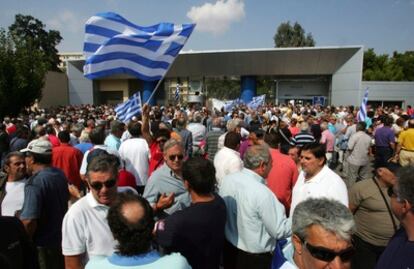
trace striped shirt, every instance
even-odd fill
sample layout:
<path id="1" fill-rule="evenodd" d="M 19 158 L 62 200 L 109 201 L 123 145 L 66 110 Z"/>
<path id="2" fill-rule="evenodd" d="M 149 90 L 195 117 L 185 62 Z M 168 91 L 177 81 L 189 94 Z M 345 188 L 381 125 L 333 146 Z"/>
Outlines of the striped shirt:
<path id="1" fill-rule="evenodd" d="M 297 135 L 292 138 L 292 142 L 296 145 L 294 146 L 302 147 L 306 144 L 309 143 L 313 143 L 316 141 L 313 135 L 307 132 L 305 132 L 301 131 L 301 132 L 297 134 Z"/>

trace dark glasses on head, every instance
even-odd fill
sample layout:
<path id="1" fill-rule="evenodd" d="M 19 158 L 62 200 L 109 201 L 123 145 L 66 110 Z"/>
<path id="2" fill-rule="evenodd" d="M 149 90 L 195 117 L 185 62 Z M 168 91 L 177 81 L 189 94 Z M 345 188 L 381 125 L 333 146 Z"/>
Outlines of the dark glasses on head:
<path id="1" fill-rule="evenodd" d="M 91 187 L 92 188 L 97 191 L 101 190 L 103 187 L 104 185 L 107 188 L 111 188 L 115 186 L 117 182 L 116 179 L 112 179 L 104 182 L 90 182 L 89 184 Z"/>
<path id="2" fill-rule="evenodd" d="M 179 161 L 183 160 L 184 156 L 180 154 L 178 155 L 171 155 L 168 157 L 170 161 L 174 161 L 178 158 Z"/>
<path id="3" fill-rule="evenodd" d="M 335 259 L 335 257 L 339 256 L 342 261 L 345 262 L 350 261 L 350 260 L 355 253 L 355 250 L 353 246 L 339 252 L 336 252 L 332 250 L 321 247 L 319 247 L 313 246 L 305 241 L 303 243 L 308 250 L 311 255 L 315 258 L 326 262 L 330 262 Z"/>

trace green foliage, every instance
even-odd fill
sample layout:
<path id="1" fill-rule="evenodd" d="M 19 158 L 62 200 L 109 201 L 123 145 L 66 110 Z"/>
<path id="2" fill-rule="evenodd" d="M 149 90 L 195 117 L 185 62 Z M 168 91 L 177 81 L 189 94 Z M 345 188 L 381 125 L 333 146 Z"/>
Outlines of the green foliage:
<path id="1" fill-rule="evenodd" d="M 48 64 L 47 68 L 50 70 L 60 72 L 58 66 L 60 63 L 60 61 L 56 47 L 62 39 L 60 35 L 59 31 L 51 30 L 47 31 L 44 29 L 45 25 L 39 20 L 29 15 L 16 14 L 15 18 L 15 22 L 9 27 L 9 32 L 15 44 L 19 44 L 33 50 L 38 50 L 43 52 L 43 62 Z"/>
<path id="2" fill-rule="evenodd" d="M 240 80 L 236 80 L 225 77 L 223 78 L 210 78 L 205 81 L 207 89 L 207 98 L 228 99 L 234 99 L 239 97 L 240 95 Z"/>
<path id="3" fill-rule="evenodd" d="M 305 34 L 305 31 L 301 25 L 297 22 L 292 26 L 289 21 L 280 24 L 274 37 L 274 41 L 275 47 L 311 47 L 315 46 L 315 42 L 313 38 L 311 33 Z"/>
<path id="4" fill-rule="evenodd" d="M 46 73 L 49 70 L 55 70 L 55 59 L 58 59 L 57 52 L 53 44 L 57 44 L 62 39 L 57 31 L 51 31 L 47 32 L 43 29 L 44 25 L 38 20 L 30 16 L 16 15 L 16 22 L 9 28 L 9 32 L 0 28 L 0 117 L 7 115 L 16 115 L 24 108 L 33 105 L 36 99 L 40 99 Z M 50 40 L 51 44 L 47 44 Z M 44 40 L 40 39 L 47 38 Z"/>
<path id="5" fill-rule="evenodd" d="M 414 81 L 414 51 L 409 51 L 402 53 L 394 52 L 392 57 L 390 57 L 386 54 L 380 55 L 376 55 L 375 50 L 371 48 L 364 52 L 363 73 L 363 80 L 368 81 Z"/>

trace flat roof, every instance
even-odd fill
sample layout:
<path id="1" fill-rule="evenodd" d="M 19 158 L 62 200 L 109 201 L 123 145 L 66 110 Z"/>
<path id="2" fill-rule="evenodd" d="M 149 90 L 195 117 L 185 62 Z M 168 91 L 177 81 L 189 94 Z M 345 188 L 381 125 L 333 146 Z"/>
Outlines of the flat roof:
<path id="1" fill-rule="evenodd" d="M 166 78 L 171 77 L 236 76 L 248 75 L 265 76 L 277 75 L 278 76 L 303 75 L 332 75 L 357 52 L 363 48 L 363 46 L 341 46 L 339 47 L 311 47 L 289 48 L 246 49 L 230 50 L 194 51 L 185 51 L 181 52 L 167 73 Z M 82 72 L 84 60 L 71 60 L 70 62 Z M 114 78 L 133 78 L 132 76 L 126 75 L 109 76 L 107 79 Z"/>

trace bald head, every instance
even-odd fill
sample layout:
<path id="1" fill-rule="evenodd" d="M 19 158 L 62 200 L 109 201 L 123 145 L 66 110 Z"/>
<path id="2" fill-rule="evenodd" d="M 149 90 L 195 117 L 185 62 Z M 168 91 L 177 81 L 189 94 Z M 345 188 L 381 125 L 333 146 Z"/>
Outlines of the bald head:
<path id="1" fill-rule="evenodd" d="M 132 201 L 127 203 L 126 203 L 122 206 L 121 211 L 122 215 L 129 224 L 135 224 L 139 222 L 141 220 L 145 213 L 143 206 L 138 202 L 136 201 Z"/>

